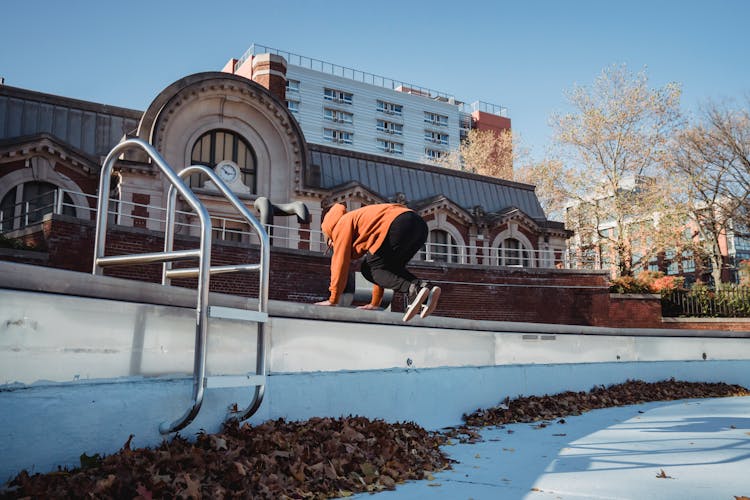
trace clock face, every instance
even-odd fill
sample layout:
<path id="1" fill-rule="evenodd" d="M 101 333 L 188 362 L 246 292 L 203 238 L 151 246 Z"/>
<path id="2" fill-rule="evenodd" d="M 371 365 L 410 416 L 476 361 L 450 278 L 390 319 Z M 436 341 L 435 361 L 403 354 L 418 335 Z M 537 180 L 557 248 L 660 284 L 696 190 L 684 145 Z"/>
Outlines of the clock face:
<path id="1" fill-rule="evenodd" d="M 231 184 L 238 180 L 239 174 L 239 169 L 237 165 L 233 162 L 226 160 L 219 163 L 216 167 L 216 171 L 218 175 L 226 184 Z"/>

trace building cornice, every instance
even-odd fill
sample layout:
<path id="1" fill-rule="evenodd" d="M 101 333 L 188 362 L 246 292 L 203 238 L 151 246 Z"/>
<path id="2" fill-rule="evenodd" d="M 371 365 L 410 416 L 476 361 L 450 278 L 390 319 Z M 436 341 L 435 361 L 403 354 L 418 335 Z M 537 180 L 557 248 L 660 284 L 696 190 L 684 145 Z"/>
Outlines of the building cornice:
<path id="1" fill-rule="evenodd" d="M 96 160 L 87 154 L 72 147 L 63 141 L 49 134 L 41 133 L 4 140 L 0 141 L 0 162 L 7 160 L 23 160 L 41 154 L 51 155 L 72 166 L 81 168 L 85 173 L 97 175 L 101 167 Z"/>

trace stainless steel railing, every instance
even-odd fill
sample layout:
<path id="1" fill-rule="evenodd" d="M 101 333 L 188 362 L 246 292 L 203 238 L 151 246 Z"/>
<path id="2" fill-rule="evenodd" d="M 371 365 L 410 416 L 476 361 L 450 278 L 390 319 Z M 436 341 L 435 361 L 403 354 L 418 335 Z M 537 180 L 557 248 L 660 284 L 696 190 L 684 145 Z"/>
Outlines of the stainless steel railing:
<path id="1" fill-rule="evenodd" d="M 265 382 L 265 339 L 262 324 L 267 320 L 268 275 L 270 252 L 267 232 L 231 192 L 222 181 L 204 167 L 189 166 L 179 176 L 149 143 L 140 139 L 127 139 L 113 148 L 104 161 L 101 173 L 97 206 L 93 269 L 94 274 L 102 274 L 103 268 L 109 266 L 163 262 L 163 283 L 168 283 L 170 278 L 190 276 L 198 278 L 197 291 L 192 404 L 182 416 L 171 422 L 163 422 L 159 427 L 162 434 L 178 431 L 187 426 L 197 415 L 203 402 L 204 390 L 212 381 L 206 377 L 206 353 L 209 315 L 213 316 L 253 321 L 259 324 L 257 339 L 258 347 L 257 352 L 256 375 L 243 377 L 224 377 L 224 381 L 215 381 L 220 377 L 212 377 L 214 387 L 236 386 L 239 378 L 241 385 L 255 385 L 256 391 L 250 406 L 235 418 L 246 419 L 260 406 L 264 392 Z M 108 220 L 107 209 L 109 204 L 110 178 L 115 161 L 125 150 L 138 148 L 144 150 L 170 183 L 164 251 L 129 255 L 105 256 L 106 238 Z M 216 307 L 213 315 L 208 303 L 211 268 L 211 218 L 206 208 L 181 178 L 200 169 L 210 176 L 220 190 L 257 232 L 261 243 L 260 263 L 256 265 L 243 265 L 230 270 L 223 266 L 215 268 L 213 272 L 222 272 L 260 270 L 259 309 L 256 314 L 246 314 L 248 311 Z M 178 193 L 198 216 L 200 224 L 200 239 L 199 248 L 190 250 L 173 250 L 175 200 Z M 198 268 L 171 270 L 171 262 L 198 258 Z"/>
<path id="2" fill-rule="evenodd" d="M 215 185 L 240 214 L 254 231 L 260 241 L 260 258 L 258 264 L 246 264 L 210 267 L 210 274 L 219 274 L 235 272 L 254 271 L 259 271 L 259 287 L 258 310 L 259 316 L 252 320 L 257 324 L 257 340 L 255 381 L 263 383 L 255 384 L 255 391 L 250 404 L 243 410 L 231 417 L 240 421 L 250 417 L 259 407 L 263 399 L 265 388 L 266 365 L 265 346 L 265 325 L 267 313 L 269 285 L 270 241 L 268 234 L 263 226 L 241 201 L 237 198 L 213 170 L 201 165 L 192 165 L 179 172 L 179 177 L 184 179 L 195 173 L 205 174 Z M 166 217 L 165 253 L 173 252 L 177 188 L 173 185 L 169 188 Z M 163 264 L 162 284 L 168 285 L 171 278 L 186 277 L 194 277 L 200 273 L 200 269 L 172 269 L 171 262 L 167 261 Z"/>
<path id="3" fill-rule="evenodd" d="M 609 270 L 612 263 L 603 261 L 597 253 L 583 251 L 573 246 L 544 249 L 525 249 L 501 248 L 492 245 L 456 243 L 440 243 L 428 242 L 423 250 L 415 256 L 415 261 L 440 262 L 458 265 L 477 265 L 489 268 L 504 266 L 528 268 L 559 268 L 577 270 Z M 129 226 L 138 221 L 148 228 L 160 231 L 166 221 L 165 208 L 148 204 L 142 204 L 124 200 L 113 200 L 108 213 L 114 223 Z M 266 231 L 273 236 L 271 246 L 290 248 L 303 248 L 311 251 L 324 252 L 326 248 L 325 239 L 321 231 L 313 228 L 297 228 L 285 225 L 266 225 Z M 242 218 L 211 215 L 213 239 L 259 244 L 258 239 Z M 85 219 L 87 213 L 94 214 L 95 209 L 87 205 L 64 200 L 69 196 L 87 199 L 93 196 L 81 192 L 57 188 L 56 201 L 41 208 L 44 214 L 54 213 L 59 214 L 69 211 L 77 213 Z M 200 225 L 189 221 L 175 220 L 176 233 L 195 234 Z M 16 224 L 7 215 L 0 217 L 9 225 L 0 232 L 16 230 L 24 226 Z M 146 215 L 131 214 L 128 209 L 141 207 Z M 178 215 L 194 219 L 193 212 L 177 210 Z"/>

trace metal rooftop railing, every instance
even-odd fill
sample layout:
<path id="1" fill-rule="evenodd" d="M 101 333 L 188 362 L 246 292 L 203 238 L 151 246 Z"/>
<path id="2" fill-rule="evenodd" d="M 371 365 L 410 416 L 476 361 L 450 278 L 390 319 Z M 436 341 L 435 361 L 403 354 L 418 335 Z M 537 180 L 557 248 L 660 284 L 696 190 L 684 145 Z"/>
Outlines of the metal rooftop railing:
<path id="1" fill-rule="evenodd" d="M 421 86 L 339 65 L 259 44 L 252 44 L 238 60 L 235 66 L 235 70 L 240 67 L 252 56 L 263 54 L 274 54 L 285 58 L 288 64 L 294 65 L 372 85 L 396 91 L 425 97 L 430 99 L 443 101 L 457 106 L 461 112 L 468 113 L 480 111 L 489 113 L 508 118 L 508 108 L 506 107 L 481 101 L 476 101 L 471 104 L 457 100 L 454 95 Z"/>

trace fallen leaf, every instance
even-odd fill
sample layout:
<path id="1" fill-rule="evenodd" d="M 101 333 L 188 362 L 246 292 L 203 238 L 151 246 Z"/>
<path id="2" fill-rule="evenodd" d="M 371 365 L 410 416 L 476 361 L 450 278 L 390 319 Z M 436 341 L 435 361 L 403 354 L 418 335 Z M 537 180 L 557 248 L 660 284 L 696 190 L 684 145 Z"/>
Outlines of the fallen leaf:
<path id="1" fill-rule="evenodd" d="M 227 444 L 226 440 L 220 437 L 213 435 L 210 436 L 212 448 L 215 450 L 226 450 L 227 448 Z"/>
<path id="2" fill-rule="evenodd" d="M 390 476 L 386 475 L 382 475 L 379 477 L 379 481 L 386 489 L 391 489 L 395 488 L 395 481 Z"/>
<path id="3" fill-rule="evenodd" d="M 115 483 L 116 477 L 114 474 L 109 474 L 106 478 L 98 480 L 94 488 L 93 493 L 101 494 L 107 491 Z"/>
<path id="4" fill-rule="evenodd" d="M 239 475 L 243 477 L 247 475 L 247 471 L 245 467 L 242 463 L 236 461 L 232 463 L 236 471 Z"/>
<path id="5" fill-rule="evenodd" d="M 129 437 L 125 443 L 122 447 L 121 450 L 128 450 L 128 452 L 131 448 L 131 443 L 134 436 L 133 434 L 130 434 Z"/>
<path id="6" fill-rule="evenodd" d="M 672 477 L 667 475 L 663 469 L 661 469 L 659 473 L 655 476 L 658 478 L 669 479 L 673 479 Z"/>
<path id="7" fill-rule="evenodd" d="M 143 485 L 144 484 L 139 483 L 136 491 L 138 495 L 132 500 L 153 500 L 153 495 L 151 491 Z"/>

